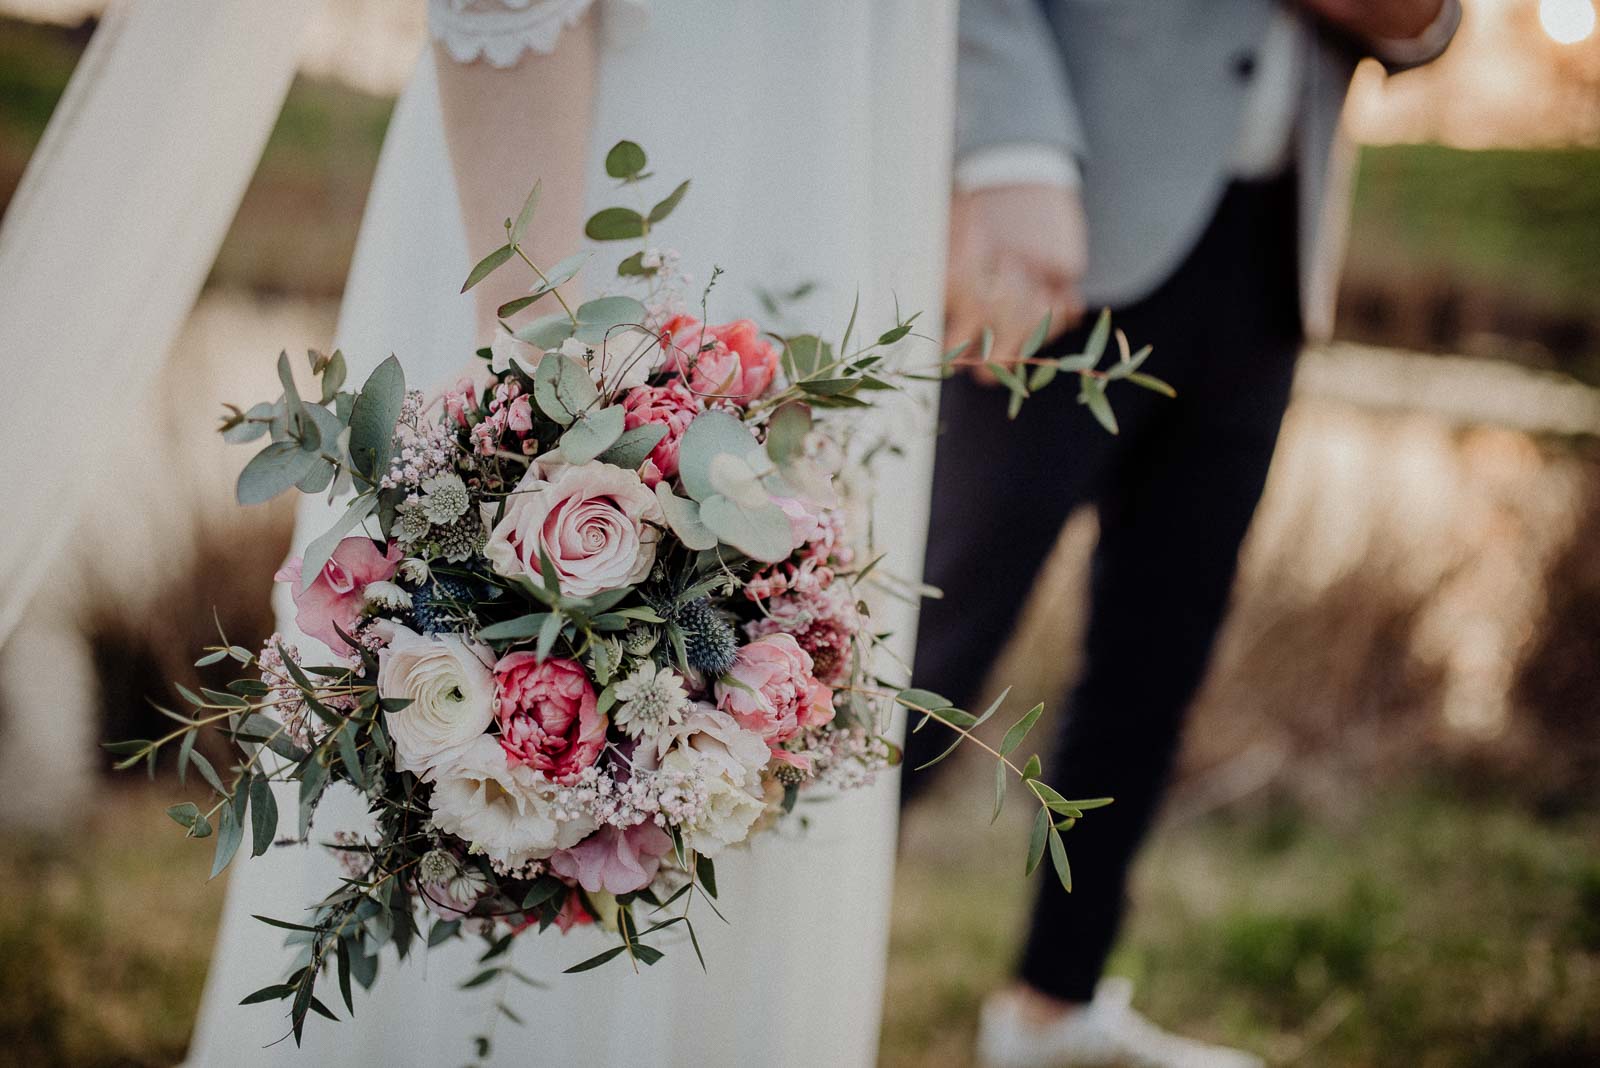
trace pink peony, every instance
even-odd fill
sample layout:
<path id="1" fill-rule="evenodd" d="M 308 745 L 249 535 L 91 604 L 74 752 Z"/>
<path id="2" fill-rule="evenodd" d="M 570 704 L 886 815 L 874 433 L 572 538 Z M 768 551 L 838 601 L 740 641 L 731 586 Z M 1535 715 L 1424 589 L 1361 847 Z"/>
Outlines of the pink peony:
<path id="1" fill-rule="evenodd" d="M 309 588 L 302 590 L 302 558 L 296 558 L 286 563 L 274 576 L 275 581 L 291 583 L 291 592 L 296 609 L 296 624 L 301 632 L 322 642 L 336 653 L 350 654 L 355 651 L 340 638 L 336 627 L 350 635 L 363 611 L 365 586 L 377 581 L 388 580 L 396 571 L 401 555 L 398 545 L 391 545 L 387 554 L 382 553 L 370 538 L 353 535 L 342 540 Z"/>
<path id="2" fill-rule="evenodd" d="M 580 597 L 638 583 L 651 573 L 663 519 L 657 499 L 636 473 L 610 464 L 593 462 L 580 466 L 532 467 L 507 500 L 504 516 L 494 525 L 484 551 L 497 573 L 513 578 L 524 577 L 541 584 L 541 550 L 550 558 L 564 595 Z M 493 506 L 484 505 L 484 522 L 493 522 Z"/>
<path id="3" fill-rule="evenodd" d="M 813 660 L 789 633 L 767 635 L 741 648 L 729 672 L 714 687 L 717 707 L 731 714 L 740 725 L 761 735 L 769 746 L 777 746 L 802 730 L 831 722 L 834 715 L 832 691 L 813 676 Z"/>
<path id="4" fill-rule="evenodd" d="M 836 685 L 844 681 L 849 672 L 852 640 L 860 628 L 860 614 L 854 601 L 843 583 L 826 587 L 797 590 L 774 597 L 766 604 L 764 615 L 745 626 L 746 634 L 753 639 L 780 633 L 792 635 L 802 649 L 812 657 L 814 674 L 823 682 Z"/>
<path id="5" fill-rule="evenodd" d="M 772 383 L 779 365 L 779 352 L 772 343 L 762 337 L 758 326 L 752 320 L 743 319 L 709 328 L 708 333 L 737 354 L 742 372 L 742 397 L 747 400 L 755 398 L 765 392 Z"/>
<path id="6" fill-rule="evenodd" d="M 548 861 L 551 871 L 560 878 L 576 883 L 589 893 L 603 892 L 619 895 L 643 889 L 656 877 L 662 857 L 672 850 L 672 838 L 653 822 L 642 822 L 623 830 L 607 825 L 575 846 L 553 854 Z"/>
<path id="7" fill-rule="evenodd" d="M 711 328 L 684 314 L 671 317 L 662 327 L 662 344 L 667 353 L 665 369 L 683 376 L 692 392 L 706 401 L 720 400 L 747 403 L 755 399 L 771 385 L 778 363 L 777 352 L 771 344 L 761 339 L 754 322 L 743 320 Z"/>
<path id="8" fill-rule="evenodd" d="M 500 728 L 500 743 L 512 763 L 526 765 L 556 781 L 569 782 L 597 760 L 604 746 L 608 719 L 597 712 L 597 697 L 582 665 L 575 661 L 556 658 L 539 659 L 533 652 L 522 651 L 508 654 L 495 665 L 495 712 Z"/>
<path id="9" fill-rule="evenodd" d="M 674 379 L 662 386 L 642 386 L 629 391 L 623 399 L 626 429 L 633 429 L 650 423 L 666 427 L 666 434 L 654 448 L 646 462 L 650 467 L 641 466 L 641 475 L 646 484 L 653 486 L 663 478 L 669 478 L 677 474 L 679 441 L 701 407 L 695 397 L 680 379 Z"/>

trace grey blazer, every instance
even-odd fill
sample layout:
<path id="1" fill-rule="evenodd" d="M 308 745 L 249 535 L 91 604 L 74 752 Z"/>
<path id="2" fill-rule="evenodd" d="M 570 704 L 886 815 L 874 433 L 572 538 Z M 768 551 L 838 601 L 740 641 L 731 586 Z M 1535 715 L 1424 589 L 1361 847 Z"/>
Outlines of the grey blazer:
<path id="1" fill-rule="evenodd" d="M 1021 142 L 1055 145 L 1075 156 L 1081 168 L 1090 245 L 1085 295 L 1091 306 L 1126 304 L 1151 292 L 1176 268 L 1201 234 L 1229 180 L 1229 165 L 1254 67 L 1254 52 L 1266 33 L 1275 0 L 961 0 L 956 156 L 987 146 Z M 1347 220 L 1351 155 L 1338 136 L 1340 115 L 1353 70 L 1364 53 L 1358 43 L 1330 29 L 1317 31 L 1313 56 L 1304 71 L 1297 130 L 1297 170 L 1300 189 L 1300 276 L 1302 311 L 1308 335 L 1321 336 L 1329 330 Z M 1389 64 L 1391 71 L 1429 61 L 1443 51 L 1460 19 L 1459 0 L 1447 0 L 1446 31 L 1408 64 Z"/>

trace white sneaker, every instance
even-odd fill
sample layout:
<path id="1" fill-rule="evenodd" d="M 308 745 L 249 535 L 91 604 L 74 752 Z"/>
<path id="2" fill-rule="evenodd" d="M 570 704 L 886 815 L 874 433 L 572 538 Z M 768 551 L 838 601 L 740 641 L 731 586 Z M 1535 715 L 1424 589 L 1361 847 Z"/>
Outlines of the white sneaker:
<path id="1" fill-rule="evenodd" d="M 1166 1032 L 1131 1008 L 1132 983 L 1123 978 L 1102 979 L 1090 1004 L 1056 1022 L 1040 1026 L 1025 1019 L 1019 998 L 1005 993 L 989 997 L 982 1008 L 978 1038 L 979 1058 L 986 1068 L 1263 1068 L 1264 1062 L 1250 1053 L 1207 1044 Z"/>

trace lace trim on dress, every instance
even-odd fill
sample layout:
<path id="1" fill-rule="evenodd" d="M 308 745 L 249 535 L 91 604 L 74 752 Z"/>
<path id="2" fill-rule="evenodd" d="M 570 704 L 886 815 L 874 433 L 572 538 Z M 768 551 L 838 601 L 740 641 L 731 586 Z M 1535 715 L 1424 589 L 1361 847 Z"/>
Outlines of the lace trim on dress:
<path id="1" fill-rule="evenodd" d="M 456 63 L 471 63 L 481 58 L 499 69 L 514 66 L 525 51 L 546 55 L 553 51 L 562 31 L 576 23 L 595 0 L 429 0 L 428 19 L 431 37 L 442 43 Z"/>

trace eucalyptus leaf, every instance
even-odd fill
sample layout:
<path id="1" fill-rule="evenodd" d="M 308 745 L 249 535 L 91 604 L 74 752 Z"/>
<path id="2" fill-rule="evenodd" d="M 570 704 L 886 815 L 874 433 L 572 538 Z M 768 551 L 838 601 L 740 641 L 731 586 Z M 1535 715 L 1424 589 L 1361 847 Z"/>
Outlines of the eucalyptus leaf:
<path id="1" fill-rule="evenodd" d="M 794 551 L 793 535 L 787 516 L 779 506 L 770 502 L 758 508 L 744 507 L 719 493 L 702 502 L 700 509 L 700 521 L 723 542 L 758 561 L 774 563 L 784 560 Z"/>
<path id="2" fill-rule="evenodd" d="M 1108 432 L 1114 435 L 1119 433 L 1118 424 L 1109 402 L 1106 397 L 1103 380 L 1092 378 L 1083 378 L 1080 391 L 1080 401 L 1086 405 L 1097 420 Z"/>
<path id="3" fill-rule="evenodd" d="M 664 424 L 647 423 L 624 431 L 598 458 L 603 462 L 633 470 L 638 468 L 667 434 L 668 429 Z"/>
<path id="4" fill-rule="evenodd" d="M 252 856 L 261 856 L 270 846 L 277 832 L 278 812 L 270 783 L 262 776 L 253 776 L 250 781 L 250 810 L 252 825 Z"/>
<path id="5" fill-rule="evenodd" d="M 541 195 L 541 181 L 536 181 L 526 199 L 522 208 L 508 233 L 508 244 L 513 246 L 518 244 L 526 233 L 534 214 Z"/>
<path id="6" fill-rule="evenodd" d="M 543 350 L 557 349 L 565 340 L 573 335 L 575 325 L 565 311 L 542 316 L 514 330 L 514 336 L 519 340 Z"/>
<path id="7" fill-rule="evenodd" d="M 629 208 L 613 207 L 600 210 L 590 217 L 585 226 L 585 235 L 594 241 L 626 240 L 641 237 L 645 233 L 646 219 L 638 212 Z"/>
<path id="8" fill-rule="evenodd" d="M 665 198 L 653 206 L 648 215 L 648 221 L 652 224 L 659 223 L 668 217 L 685 195 L 690 185 L 690 181 L 686 180 L 681 183 Z"/>
<path id="9" fill-rule="evenodd" d="M 576 418 L 560 439 L 560 448 L 563 458 L 571 465 L 586 464 L 616 443 L 624 431 L 625 413 L 620 404 L 609 407 L 585 411 Z"/>
<path id="10" fill-rule="evenodd" d="M 1046 838 L 1051 829 L 1050 819 L 1048 810 L 1041 806 L 1032 826 L 1025 870 L 1025 874 L 1031 876 L 1041 862 L 1046 846 Z"/>
<path id="11" fill-rule="evenodd" d="M 1066 893 L 1072 893 L 1072 880 L 1070 868 L 1060 832 L 1053 825 L 1049 831 L 1049 849 L 1054 869 Z"/>
<path id="12" fill-rule="evenodd" d="M 751 453 L 760 451 L 761 447 L 749 430 L 737 418 L 725 412 L 713 410 L 698 414 L 684 433 L 679 448 L 680 477 L 686 492 L 695 500 L 703 500 L 718 493 L 710 475 L 712 459 L 721 454 L 729 454 L 742 459 L 749 458 Z"/>
<path id="13" fill-rule="evenodd" d="M 699 504 L 694 501 L 677 497 L 663 480 L 656 488 L 656 495 L 669 526 L 687 548 L 697 551 L 714 549 L 718 540 L 716 535 L 701 521 Z"/>
<path id="14" fill-rule="evenodd" d="M 1020 745 L 1037 722 L 1044 709 L 1044 705 L 1040 703 L 1035 705 L 1007 730 L 1000 744 L 999 751 L 1002 756 L 1008 755 Z"/>
<path id="15" fill-rule="evenodd" d="M 217 838 L 212 869 L 209 878 L 213 879 L 225 869 L 235 854 L 242 840 L 243 829 L 233 804 L 224 804 L 219 811 Z"/>
<path id="16" fill-rule="evenodd" d="M 643 304 L 635 298 L 621 295 L 613 295 L 588 301 L 578 307 L 575 313 L 578 323 L 573 335 L 580 341 L 593 346 L 602 342 L 610 331 L 620 326 L 642 324 L 647 316 L 647 312 Z"/>
<path id="17" fill-rule="evenodd" d="M 608 151 L 604 164 L 606 172 L 610 177 L 623 180 L 633 178 L 641 173 L 647 165 L 647 157 L 641 146 L 629 140 L 621 140 Z"/>
<path id="18" fill-rule="evenodd" d="M 372 483 L 378 482 L 387 471 L 395 426 L 400 414 L 406 392 L 404 372 L 397 358 L 391 355 L 376 367 L 368 377 L 355 400 L 350 415 L 350 452 L 352 465 Z"/>
<path id="19" fill-rule="evenodd" d="M 1091 367 L 1100 360 L 1104 353 L 1110 337 L 1111 325 L 1111 316 L 1109 308 L 1102 310 L 1086 342 L 1083 354 L 1092 358 L 1094 362 L 1090 364 Z"/>
<path id="20" fill-rule="evenodd" d="M 277 441 L 269 444 L 248 462 L 241 471 L 236 484 L 236 498 L 241 505 L 250 505 L 263 503 L 291 488 L 310 473 L 318 461 L 318 456 L 303 450 L 294 441 Z"/>
<path id="21" fill-rule="evenodd" d="M 347 533 L 353 530 L 376 509 L 378 501 L 375 495 L 369 493 L 360 495 L 353 499 L 334 526 L 308 544 L 302 556 L 301 581 L 301 591 L 309 589 Z"/>
<path id="22" fill-rule="evenodd" d="M 815 335 L 800 335 L 787 339 L 783 356 L 786 370 L 792 380 L 797 382 L 816 374 L 818 370 L 831 364 L 834 358 L 832 346 Z"/>
<path id="23" fill-rule="evenodd" d="M 577 415 L 597 398 L 598 392 L 585 367 L 575 359 L 552 353 L 546 355 L 536 367 L 534 377 L 534 398 L 540 409 L 547 417 L 564 426 L 571 425 Z"/>
<path id="24" fill-rule="evenodd" d="M 513 254 L 512 246 L 508 244 L 495 249 L 476 264 L 469 274 L 460 291 L 463 294 L 473 288 L 510 259 Z"/>

